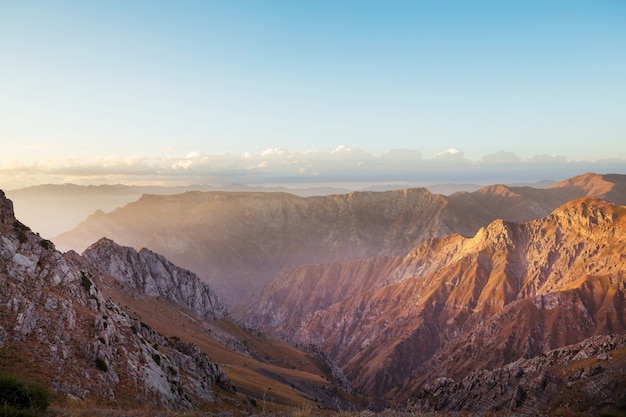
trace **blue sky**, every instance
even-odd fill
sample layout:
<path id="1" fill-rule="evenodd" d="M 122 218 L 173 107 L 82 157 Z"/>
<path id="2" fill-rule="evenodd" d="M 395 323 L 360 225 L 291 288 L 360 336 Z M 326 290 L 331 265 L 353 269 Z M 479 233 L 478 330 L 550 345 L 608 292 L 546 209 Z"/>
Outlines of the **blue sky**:
<path id="1" fill-rule="evenodd" d="M 561 1 L 196 1 L 0 1 L 0 169 L 8 187 L 40 182 L 151 182 L 159 172 L 176 172 L 178 182 L 187 181 L 183 174 L 196 166 L 194 181 L 230 181 L 226 173 L 236 170 L 254 174 L 274 167 L 274 180 L 297 172 L 316 174 L 334 164 L 379 163 L 398 149 L 411 150 L 414 164 L 428 165 L 449 156 L 475 164 L 505 156 L 503 163 L 531 161 L 538 155 L 593 162 L 608 159 L 626 159 L 626 2 L 617 0 Z M 612 161 L 611 169 L 626 172 L 626 164 Z M 288 175 L 278 167 L 301 164 Z M 215 160 L 231 161 L 218 172 Z M 311 157 L 326 161 L 311 169 Z"/>

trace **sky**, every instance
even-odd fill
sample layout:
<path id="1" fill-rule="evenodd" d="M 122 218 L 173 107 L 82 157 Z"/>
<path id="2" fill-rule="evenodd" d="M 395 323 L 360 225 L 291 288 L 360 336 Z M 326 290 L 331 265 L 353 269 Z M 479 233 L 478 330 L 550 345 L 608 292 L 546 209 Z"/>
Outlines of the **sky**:
<path id="1" fill-rule="evenodd" d="M 620 0 L 482 1 L 283 0 L 129 1 L 0 0 L 0 188 L 8 189 L 46 183 L 168 185 L 242 183 L 322 183 L 348 181 L 443 182 L 493 182 L 559 179 L 588 171 L 626 173 L 626 2 Z"/>

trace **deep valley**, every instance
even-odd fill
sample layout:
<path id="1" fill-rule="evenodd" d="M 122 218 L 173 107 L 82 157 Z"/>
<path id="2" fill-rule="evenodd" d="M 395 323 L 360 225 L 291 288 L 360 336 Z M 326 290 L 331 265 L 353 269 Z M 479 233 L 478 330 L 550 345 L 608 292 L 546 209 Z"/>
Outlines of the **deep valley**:
<path id="1" fill-rule="evenodd" d="M 146 195 L 109 213 L 95 212 L 74 229 L 47 241 L 15 218 L 13 202 L 0 195 L 0 370 L 46 385 L 57 410 L 100 408 L 177 410 L 181 412 L 246 414 L 305 414 L 386 412 L 407 413 L 453 412 L 591 415 L 626 413 L 626 181 L 626 175 L 583 174 L 544 189 L 495 185 L 447 196 L 414 189 L 304 197 L 274 192 L 188 192 L 170 195 Z"/>

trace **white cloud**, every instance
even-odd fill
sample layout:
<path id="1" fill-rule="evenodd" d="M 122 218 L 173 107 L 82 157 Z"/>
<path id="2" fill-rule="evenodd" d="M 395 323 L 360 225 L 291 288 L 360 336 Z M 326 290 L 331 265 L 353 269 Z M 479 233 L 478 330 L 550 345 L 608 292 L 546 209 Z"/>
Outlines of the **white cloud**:
<path id="1" fill-rule="evenodd" d="M 604 173 L 626 173 L 626 161 L 619 159 L 600 161 L 573 161 L 564 156 L 538 155 L 525 161 L 513 153 L 501 151 L 484 157 L 478 161 L 466 159 L 462 151 L 452 148 L 440 153 L 433 158 L 424 159 L 419 151 L 398 149 L 376 156 L 357 148 L 340 146 L 331 150 L 314 150 L 302 152 L 291 152 L 285 149 L 269 148 L 259 154 L 247 153 L 240 155 L 230 154 L 212 155 L 194 151 L 183 157 L 168 156 L 160 158 L 128 157 L 111 156 L 93 159 L 44 159 L 31 163 L 25 163 L 15 160 L 0 161 L 0 188 L 11 189 L 44 183 L 56 183 L 99 184 L 106 183 L 175 185 L 244 183 L 251 184 L 300 183 L 315 182 L 338 183 L 398 182 L 416 184 L 427 184 L 447 182 L 526 182 L 548 179 L 558 180 L 589 171 Z"/>

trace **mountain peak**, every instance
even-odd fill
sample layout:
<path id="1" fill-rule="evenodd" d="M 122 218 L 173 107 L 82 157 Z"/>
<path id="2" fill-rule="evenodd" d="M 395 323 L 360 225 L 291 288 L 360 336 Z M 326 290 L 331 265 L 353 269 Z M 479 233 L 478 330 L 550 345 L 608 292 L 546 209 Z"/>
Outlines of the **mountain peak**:
<path id="1" fill-rule="evenodd" d="M 15 222 L 15 217 L 14 212 L 13 205 L 12 201 L 5 197 L 5 193 L 0 189 L 0 224 L 6 224 L 12 226 Z"/>
<path id="2" fill-rule="evenodd" d="M 553 185 L 549 188 L 577 187 L 583 190 L 586 194 L 591 196 L 602 197 L 612 190 L 615 184 L 613 182 L 607 181 L 603 175 L 592 173 L 586 173 L 568 179 Z"/>
<path id="3" fill-rule="evenodd" d="M 503 244 L 508 245 L 512 244 L 512 239 L 510 227 L 511 227 L 509 223 L 501 219 L 496 219 L 487 226 L 480 229 L 473 238 L 473 240 L 482 241 L 484 242 L 489 241 L 493 242 L 497 244 Z"/>
<path id="4" fill-rule="evenodd" d="M 202 282 L 194 273 L 173 264 L 164 257 L 145 248 L 137 252 L 134 248 L 122 246 L 107 238 L 102 238 L 84 251 L 83 257 L 87 259 L 99 270 L 143 293 L 155 297 L 162 297 L 169 301 L 191 310 L 208 319 L 220 319 L 228 314 L 226 307 L 219 301 L 215 293 L 207 284 Z"/>
<path id="5" fill-rule="evenodd" d="M 508 187 L 502 184 L 494 184 L 496 185 L 491 185 L 483 187 L 476 191 L 477 194 L 502 197 L 520 197 L 520 195 L 514 192 Z"/>
<path id="6" fill-rule="evenodd" d="M 556 209 L 552 214 L 553 217 L 566 221 L 570 225 L 575 223 L 588 228 L 599 225 L 615 224 L 625 218 L 626 212 L 626 207 L 622 206 L 618 206 L 605 200 L 593 198 L 581 198 L 569 202 Z"/>

